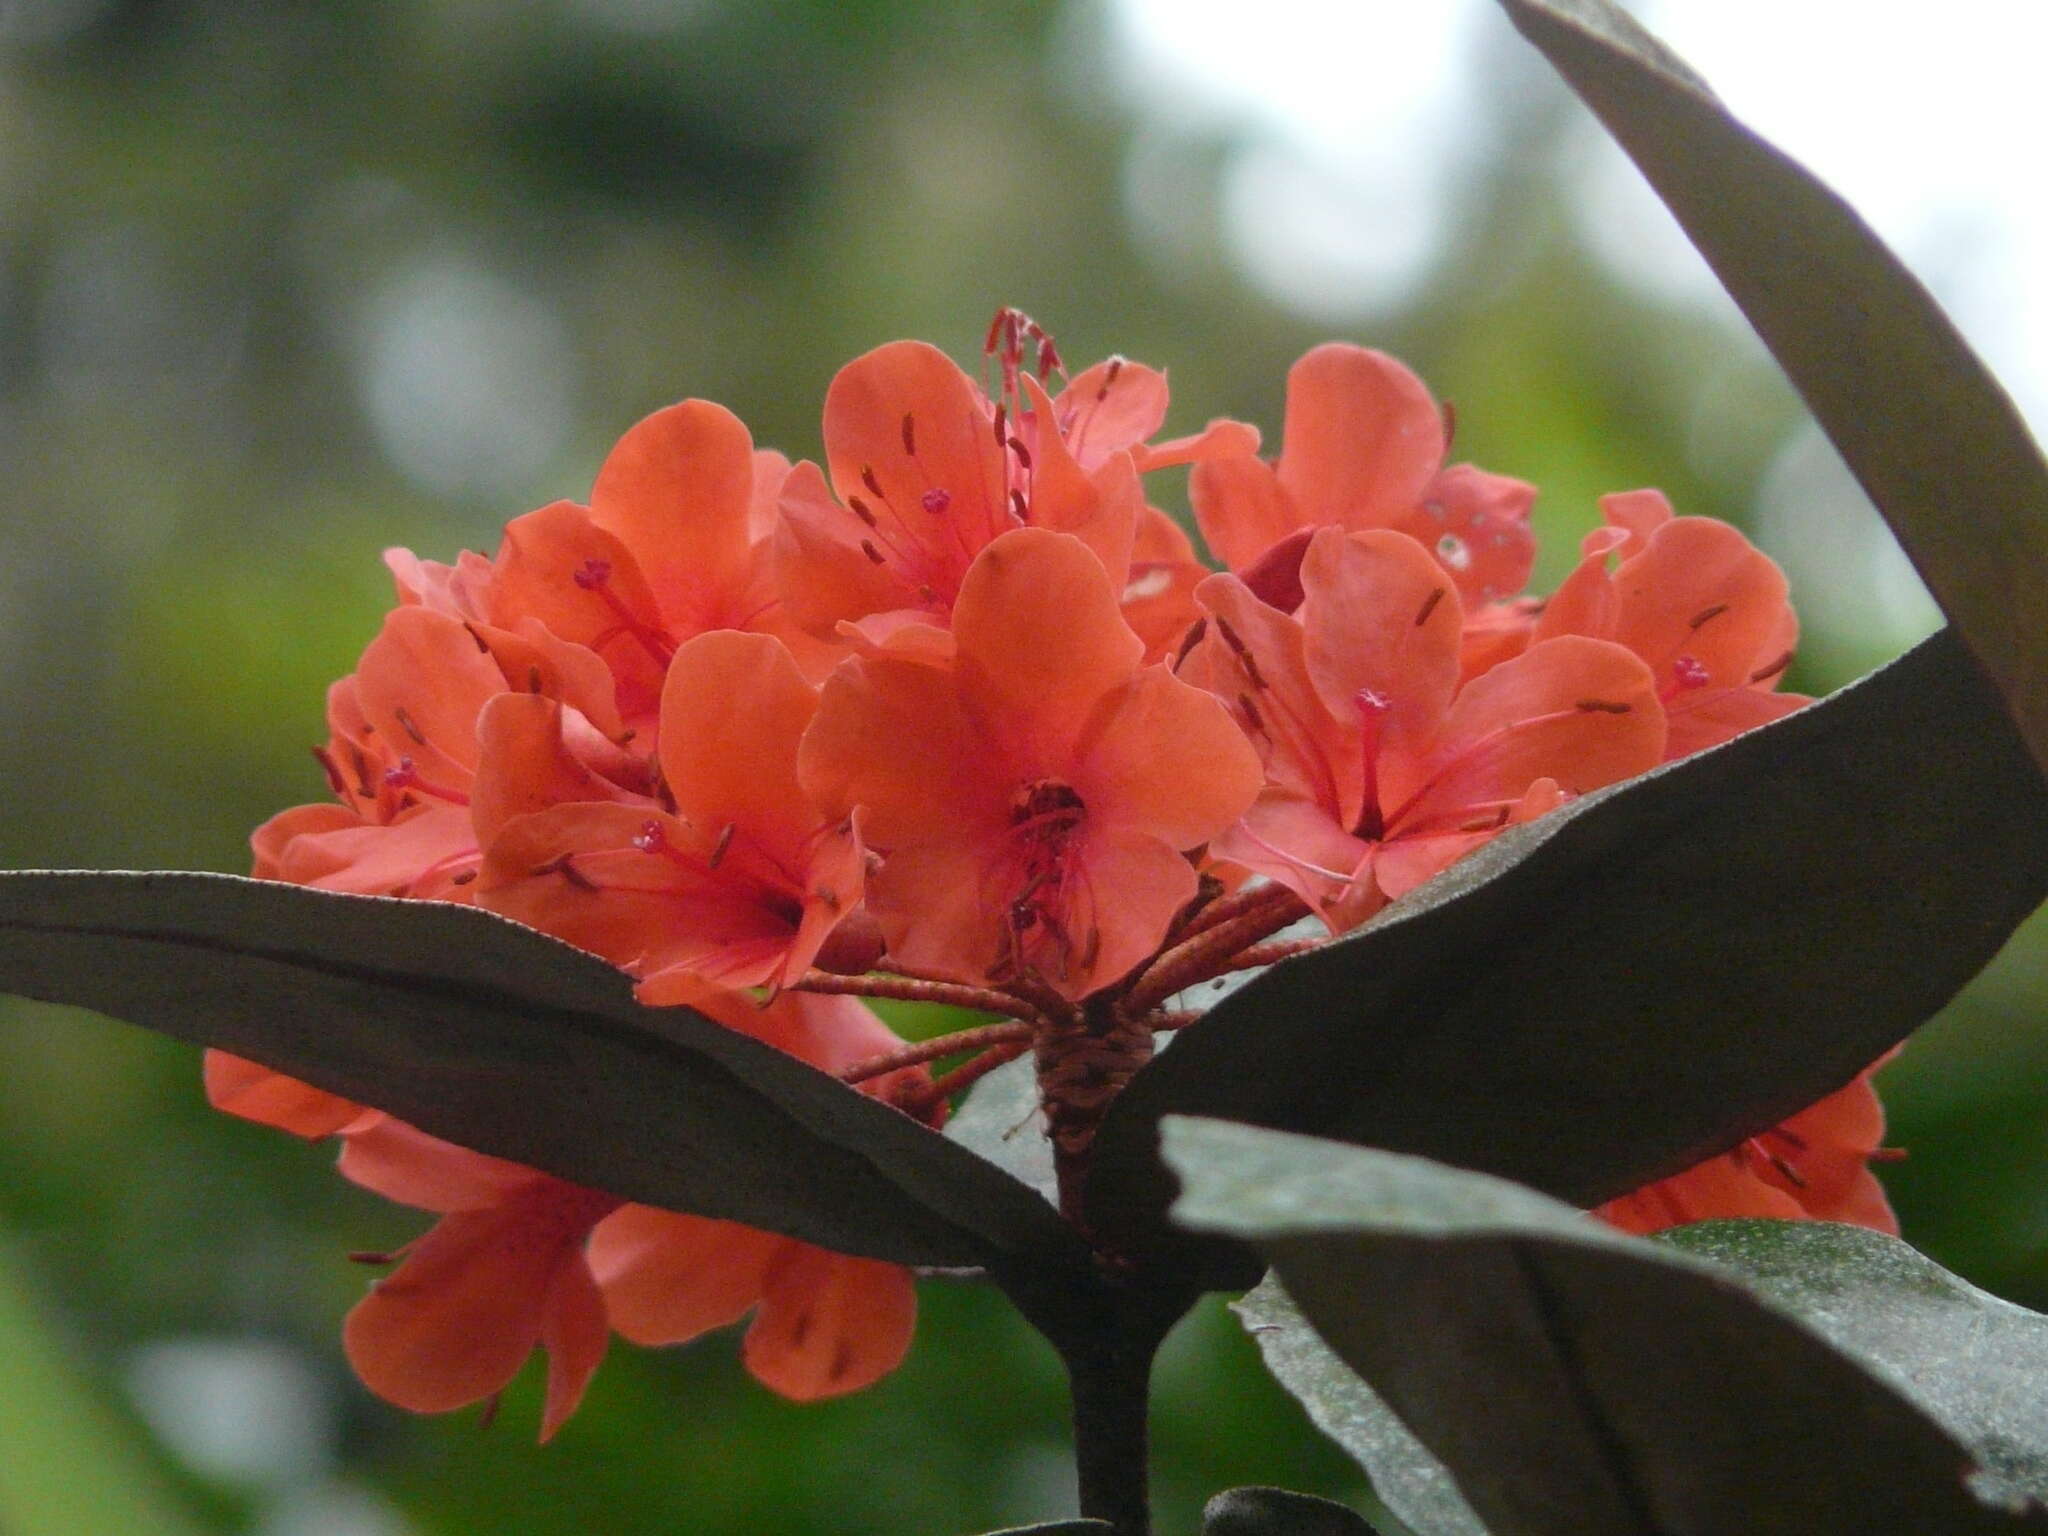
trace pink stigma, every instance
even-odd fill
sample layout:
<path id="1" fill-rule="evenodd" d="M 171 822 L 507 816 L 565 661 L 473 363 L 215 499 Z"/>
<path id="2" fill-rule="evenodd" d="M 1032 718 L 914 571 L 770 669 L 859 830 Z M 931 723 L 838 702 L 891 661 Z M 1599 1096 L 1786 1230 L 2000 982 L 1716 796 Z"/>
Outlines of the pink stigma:
<path id="1" fill-rule="evenodd" d="M 667 839 L 661 824 L 653 820 L 648 820 L 642 824 L 641 831 L 630 840 L 633 847 L 644 853 L 658 853 L 665 852 L 667 848 Z"/>
<path id="2" fill-rule="evenodd" d="M 935 488 L 925 492 L 921 499 L 922 508 L 931 516 L 943 516 L 950 507 L 950 495 L 945 489 Z"/>
<path id="3" fill-rule="evenodd" d="M 585 590 L 594 590 L 603 586 L 608 582 L 612 569 L 610 561 L 593 558 L 584 562 L 573 574 L 573 580 L 578 587 Z"/>
<path id="4" fill-rule="evenodd" d="M 1673 679 L 1678 689 L 1688 690 L 1706 686 L 1711 680 L 1709 669 L 1703 662 L 1689 655 L 1679 655 L 1672 664 Z"/>

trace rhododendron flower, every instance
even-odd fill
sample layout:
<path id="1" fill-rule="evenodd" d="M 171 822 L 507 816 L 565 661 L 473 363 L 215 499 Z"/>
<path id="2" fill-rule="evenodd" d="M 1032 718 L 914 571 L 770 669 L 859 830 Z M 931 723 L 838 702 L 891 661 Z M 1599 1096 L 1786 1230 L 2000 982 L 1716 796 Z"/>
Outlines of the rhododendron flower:
<path id="1" fill-rule="evenodd" d="M 1680 758 L 1787 715 L 1811 700 L 1775 691 L 1793 656 L 1799 630 L 1782 571 L 1737 529 L 1711 518 L 1676 518 L 1662 493 L 1650 489 L 1601 498 L 1606 525 L 1586 536 L 1581 563 L 1552 598 L 1533 627 L 1534 638 L 1580 633 L 1622 643 L 1646 661 L 1658 678 L 1672 728 L 1667 757 Z M 1608 561 L 1617 555 L 1620 562 L 1610 575 Z"/>
<path id="2" fill-rule="evenodd" d="M 1618 645 L 1579 638 L 1550 640 L 1460 686 L 1461 600 L 1437 560 L 1404 533 L 1327 529 L 1313 535 L 1301 564 L 1302 602 L 1293 616 L 1263 603 L 1234 575 L 1213 575 L 1198 591 L 1210 628 L 1182 670 L 1230 704 L 1264 756 L 1266 782 L 1255 805 L 1211 852 L 1294 889 L 1334 929 L 1348 929 L 1512 823 L 1658 763 L 1666 732 L 1652 677 L 1641 661 Z"/>
<path id="3" fill-rule="evenodd" d="M 381 1396 L 417 1412 L 443 1412 L 494 1396 L 508 1385 L 535 1347 L 545 1347 L 551 1361 L 541 1437 L 548 1439 L 574 1410 L 605 1351 L 609 1334 L 603 1302 L 583 1252 L 591 1227 L 621 1204 L 616 1198 L 440 1141 L 382 1116 L 346 1137 L 340 1168 L 350 1179 L 395 1201 L 443 1214 L 441 1220 L 349 1315 L 343 1337 L 351 1363 L 365 1384 Z"/>
<path id="4" fill-rule="evenodd" d="M 1322 526 L 1401 531 L 1424 545 L 1450 575 L 1469 609 L 1515 596 L 1528 578 L 1535 551 L 1527 517 L 1535 492 L 1528 484 L 1466 465 L 1443 466 L 1450 436 L 1446 417 L 1419 378 L 1392 357 L 1360 347 L 1331 342 L 1307 352 L 1289 372 L 1282 452 L 1274 464 L 1243 455 L 1217 455 L 1197 463 L 1189 486 L 1196 518 L 1210 547 L 1232 571 L 1245 572 L 1291 535 Z"/>
<path id="5" fill-rule="evenodd" d="M 1157 947 L 1175 913 L 1196 893 L 1196 874 L 1185 854 L 1226 828 L 1250 803 L 1260 782 L 1256 756 L 1218 703 L 1157 667 L 1141 667 L 1142 644 L 1123 621 L 1106 571 L 1079 539 L 1035 529 L 1012 532 L 986 546 L 965 575 L 952 617 L 957 656 L 948 663 L 875 652 L 846 662 L 826 685 L 818 717 L 799 756 L 803 781 L 829 809 L 856 813 L 863 839 L 882 855 L 869 895 L 893 960 L 977 980 L 1036 974 L 1065 996 L 1078 998 L 1117 979 Z"/>
<path id="6" fill-rule="evenodd" d="M 1871 1079 L 1875 1066 L 1789 1120 L 1719 1156 L 1597 1207 L 1596 1215 L 1625 1230 L 1646 1233 L 1696 1221 L 1741 1218 L 1809 1219 L 1850 1223 L 1897 1235 L 1899 1228 L 1883 1190 L 1868 1164 L 1883 1151 L 1884 1115 Z"/>
<path id="7" fill-rule="evenodd" d="M 835 376 L 822 413 L 826 470 L 761 449 L 722 406 L 688 400 L 637 423 L 604 460 L 587 507 L 563 500 L 511 521 L 497 553 L 441 564 L 389 551 L 399 605 L 328 701 L 328 803 L 285 810 L 253 835 L 256 875 L 345 892 L 476 903 L 599 955 L 632 976 L 644 1003 L 689 1006 L 937 1127 L 950 1097 L 1001 1062 L 1033 1054 L 1064 1214 L 1078 1221 L 1095 1129 L 1196 985 L 1321 942 L 1275 936 L 1311 911 L 1334 933 L 1353 927 L 1518 821 L 1779 716 L 1806 701 L 1774 692 L 1798 633 L 1779 572 L 1736 531 L 1639 492 L 1608 498 L 1579 565 L 1550 603 L 1517 595 L 1530 570 L 1529 485 L 1445 460 L 1449 421 L 1415 375 L 1383 354 L 1332 343 L 1292 368 L 1282 454 L 1262 462 L 1254 429 L 1228 420 L 1164 443 L 1165 375 L 1119 358 L 1063 376 L 1051 339 L 1013 310 L 991 329 L 985 387 L 923 342 L 878 347 Z M 207 1094 L 223 1110 L 312 1139 L 339 1136 L 348 1177 L 439 1218 L 348 1318 L 347 1352 L 367 1384 L 399 1405 L 434 1412 L 496 1396 L 538 1348 L 549 1360 L 543 1439 L 572 1413 L 615 1331 L 640 1344 L 676 1344 L 752 1315 L 741 1353 L 757 1379 L 800 1401 L 860 1389 L 904 1358 L 917 1314 L 909 1271 L 708 1216 L 661 1211 L 438 1140 L 381 1112 L 216 1051 L 206 1061 Z M 1734 1151 L 1601 1208 L 1635 1230 L 1712 1215 L 1820 1216 L 1891 1228 L 1870 1164 L 1883 1126 L 1868 1075 Z M 952 1038 L 905 1044 L 857 999 L 941 1000 L 998 1016 Z M 1143 472 L 1187 463 L 1200 527 L 1231 571 L 1209 573 L 1182 528 L 1145 500 Z"/>
<path id="8" fill-rule="evenodd" d="M 737 987 L 787 980 L 810 964 L 832 929 L 861 898 L 863 855 L 843 817 L 831 826 L 796 782 L 797 747 L 817 708 L 817 696 L 779 640 L 722 630 L 699 636 L 678 650 L 666 673 L 657 736 L 661 805 L 567 798 L 488 828 L 489 850 L 477 890 L 480 903 L 613 960 L 641 978 L 639 996 L 648 1003 L 675 1002 L 696 979 Z M 516 778 L 546 783 L 543 764 Z"/>

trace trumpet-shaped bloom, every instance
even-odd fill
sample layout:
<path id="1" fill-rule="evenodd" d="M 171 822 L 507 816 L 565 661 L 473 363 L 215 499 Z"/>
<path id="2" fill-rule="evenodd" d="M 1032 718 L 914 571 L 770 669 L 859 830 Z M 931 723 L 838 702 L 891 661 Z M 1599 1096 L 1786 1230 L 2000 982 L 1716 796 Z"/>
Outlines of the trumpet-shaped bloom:
<path id="1" fill-rule="evenodd" d="M 1213 853 L 1292 888 L 1335 929 L 1349 928 L 1510 825 L 1582 793 L 1656 765 L 1666 731 L 1651 677 L 1642 662 L 1618 645 L 1575 637 L 1542 644 L 1461 686 L 1461 601 L 1438 562 L 1403 533 L 1329 530 L 1315 533 L 1301 563 L 1302 602 L 1292 616 L 1262 602 L 1235 576 L 1217 574 L 1197 589 L 1211 628 L 1182 670 L 1231 706 L 1264 757 L 1266 786 L 1240 824 L 1215 842 Z"/>
<path id="2" fill-rule="evenodd" d="M 609 1334 L 602 1298 L 583 1251 L 592 1227 L 621 1204 L 616 1198 L 448 1144 L 385 1116 L 345 1136 L 341 1168 L 350 1179 L 397 1202 L 440 1213 L 442 1218 L 348 1316 L 343 1335 L 350 1362 L 366 1385 L 389 1401 L 418 1412 L 443 1412 L 494 1396 L 507 1386 L 536 1347 L 544 1348 L 551 1362 L 541 1437 L 547 1440 L 574 1410 L 605 1351 Z"/>
<path id="3" fill-rule="evenodd" d="M 665 676 L 659 728 L 660 803 L 633 804 L 563 794 L 492 827 L 478 893 L 479 903 L 610 959 L 640 977 L 640 998 L 654 1004 L 678 1001 L 693 977 L 735 987 L 784 982 L 810 965 L 833 927 L 861 899 L 862 853 L 843 817 L 829 823 L 804 793 L 795 776 L 798 744 L 816 712 L 818 697 L 778 639 L 726 630 L 699 635 L 678 650 Z M 509 775 L 516 784 L 545 785 L 550 771 L 567 775 L 575 765 L 560 759 Z"/>
<path id="4" fill-rule="evenodd" d="M 1868 1165 L 1882 1149 L 1884 1113 L 1870 1078 L 1874 1067 L 1800 1113 L 1727 1152 L 1600 1206 L 1595 1214 L 1624 1230 L 1642 1233 L 1703 1220 L 1757 1217 L 1824 1220 L 1860 1225 L 1896 1235 L 1899 1229 L 1882 1187 Z"/>
<path id="5" fill-rule="evenodd" d="M 1157 947 L 1175 913 L 1196 891 L 1196 875 L 1186 855 L 1231 824 L 1256 795 L 1260 774 L 1253 750 L 1218 703 L 1159 668 L 1141 666 L 1143 645 L 1119 615 L 1117 596 L 1099 560 L 1075 538 L 1039 530 L 1019 530 L 988 544 L 965 575 L 952 619 L 956 651 L 951 660 L 874 653 L 845 663 L 829 682 L 798 762 L 803 781 L 824 807 L 856 814 L 863 839 L 882 855 L 869 898 L 895 960 L 978 980 L 1032 973 L 1076 998 L 1113 982 Z"/>
<path id="6" fill-rule="evenodd" d="M 1196 464 L 1189 488 L 1196 516 L 1209 547 L 1234 571 L 1245 572 L 1277 544 L 1304 529 L 1333 526 L 1356 531 L 1386 529 L 1407 534 L 1428 549 L 1455 583 L 1468 608 L 1512 597 L 1522 589 L 1533 563 L 1534 543 L 1527 520 L 1535 489 L 1523 482 L 1462 465 L 1444 467 L 1449 423 L 1421 380 L 1391 356 L 1356 346 L 1331 342 L 1307 352 L 1289 372 L 1282 452 L 1272 465 L 1248 455 L 1216 455 Z"/>
<path id="7" fill-rule="evenodd" d="M 1661 492 L 1645 490 L 1604 497 L 1600 503 L 1606 522 L 1583 540 L 1581 561 L 1534 623 L 1534 638 L 1579 633 L 1621 643 L 1644 659 L 1658 678 L 1670 725 L 1667 757 L 1680 758 L 1782 717 L 1812 701 L 1775 691 L 1794 655 L 1799 630 L 1782 571 L 1732 526 L 1709 518 L 1677 518 Z"/>

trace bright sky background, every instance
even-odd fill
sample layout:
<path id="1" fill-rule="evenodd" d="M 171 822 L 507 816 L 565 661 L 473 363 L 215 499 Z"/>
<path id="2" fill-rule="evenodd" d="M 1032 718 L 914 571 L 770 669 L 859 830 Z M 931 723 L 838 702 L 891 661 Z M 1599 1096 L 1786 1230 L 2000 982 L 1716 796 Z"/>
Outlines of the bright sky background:
<path id="1" fill-rule="evenodd" d="M 1453 219 L 1461 161 L 1483 149 L 1507 26 L 1493 0 L 1258 0 L 1112 0 L 1112 28 L 1121 76 L 1157 135 L 1235 129 L 1241 141 L 1225 170 L 1225 239 L 1254 281 L 1281 302 L 1356 335 L 1414 290 Z M 1702 73 L 1734 111 L 1845 194 L 1935 291 L 2040 430 L 2048 421 L 2048 98 L 2040 62 L 2048 50 L 2048 0 L 1949 0 L 1936 11 L 1900 0 L 1642 0 L 1635 12 Z M 1931 611 L 1878 533 L 1843 538 L 1841 502 L 1858 500 L 1816 438 L 1788 443 L 1759 509 L 1764 539 L 1789 566 L 1811 563 L 1840 592 L 1844 560 L 1862 569 L 1864 592 L 1892 593 L 1872 641 L 1900 644 L 1931 622 Z M 1586 119 L 1572 213 L 1588 243 L 1623 282 L 1740 320 L 1636 172 Z M 1131 200 L 1142 220 L 1146 198 L 1141 184 Z"/>

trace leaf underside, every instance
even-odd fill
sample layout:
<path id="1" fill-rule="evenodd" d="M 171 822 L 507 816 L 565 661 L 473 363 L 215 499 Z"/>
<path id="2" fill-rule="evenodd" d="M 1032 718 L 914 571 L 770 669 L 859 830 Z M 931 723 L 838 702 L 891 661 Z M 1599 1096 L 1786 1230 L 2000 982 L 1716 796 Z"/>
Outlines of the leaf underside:
<path id="1" fill-rule="evenodd" d="M 1193 1113 L 1411 1152 L 1505 1176 L 1587 1206 L 1675 1172 L 1765 1130 L 1838 1087 L 1945 1004 L 2048 892 L 2048 793 L 1990 688 L 1947 630 L 1897 662 L 1818 704 L 1717 749 L 1590 796 L 1499 838 L 1352 935 L 1275 967 L 1219 1005 L 1138 1077 L 1106 1117 L 1090 1189 L 1094 1219 L 1107 1232 L 1155 1231 L 1173 1186 L 1152 1152 L 1161 1116 Z"/>
<path id="2" fill-rule="evenodd" d="M 486 912 L 456 905 L 343 895 L 222 875 L 79 872 L 0 872 L 0 991 L 92 1009 L 196 1043 L 226 1049 L 470 1147 L 648 1204 L 745 1222 L 846 1252 L 908 1263 L 958 1265 L 1078 1262 L 1078 1242 L 1034 1191 L 911 1119 L 786 1055 L 683 1008 L 649 1009 L 634 1002 L 627 977 L 602 961 Z"/>
<path id="3" fill-rule="evenodd" d="M 1970 1491 L 1971 1453 L 1907 1396 L 1724 1271 L 1654 1243 L 1625 1237 L 1523 1187 L 1416 1159 L 1216 1122 L 1176 1120 L 1167 1125 L 1168 1154 L 1187 1187 L 1176 1214 L 1191 1226 L 1256 1243 L 1326 1345 L 1368 1381 L 1444 1465 L 1492 1536 L 1855 1536 L 1869 1532 L 1988 1533 L 2048 1530 L 2048 1515 L 1990 1507 Z"/>

